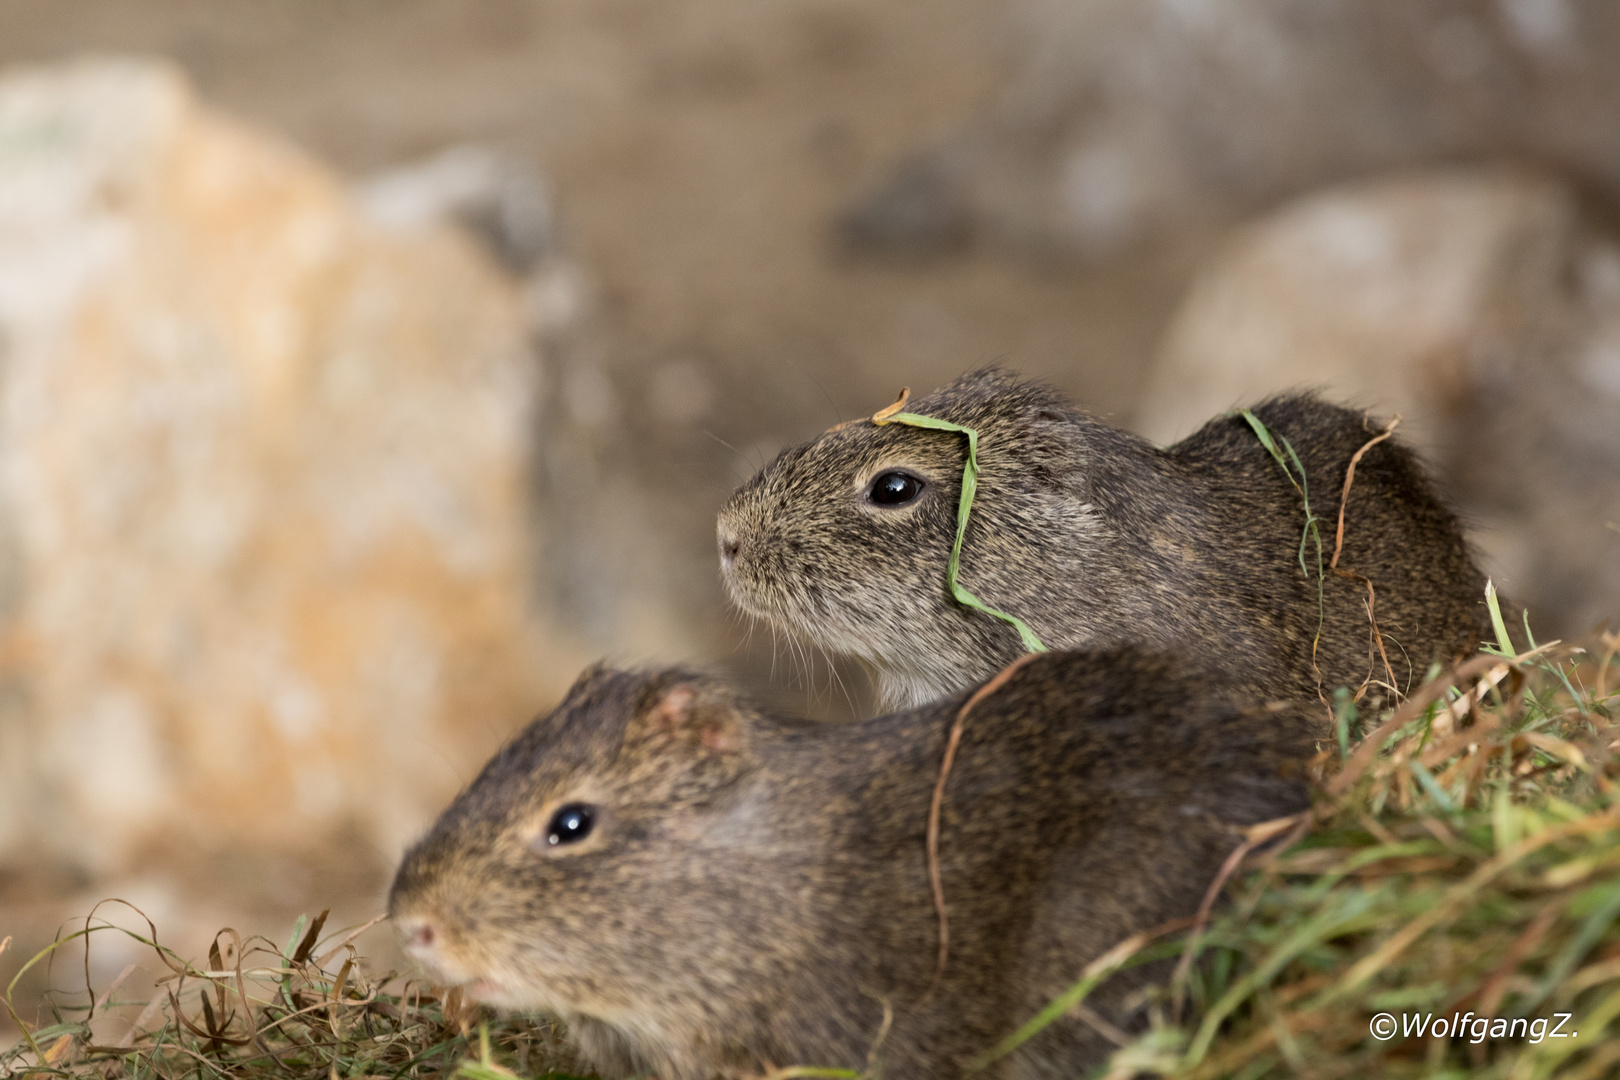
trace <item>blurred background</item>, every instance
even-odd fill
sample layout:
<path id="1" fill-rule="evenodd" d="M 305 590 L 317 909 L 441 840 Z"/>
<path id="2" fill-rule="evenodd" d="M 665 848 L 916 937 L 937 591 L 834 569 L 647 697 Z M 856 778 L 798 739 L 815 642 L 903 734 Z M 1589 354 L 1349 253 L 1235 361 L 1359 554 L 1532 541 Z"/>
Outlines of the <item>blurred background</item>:
<path id="1" fill-rule="evenodd" d="M 1620 608 L 1620 5 L 1588 0 L 450 0 L 0 0 L 0 937 L 14 936 L 1 975 L 109 895 L 137 904 L 179 952 L 194 956 L 221 925 L 285 936 L 297 914 L 333 907 L 332 926 L 371 916 L 399 852 L 508 732 L 553 703 L 586 661 L 692 660 L 717 666 L 785 705 L 827 717 L 863 712 L 870 700 L 860 671 L 796 653 L 728 613 L 714 565 L 713 516 L 731 489 L 784 446 L 986 363 L 1051 380 L 1099 414 L 1167 443 L 1223 409 L 1287 387 L 1314 386 L 1383 414 L 1397 412 L 1466 518 L 1497 582 L 1531 607 L 1538 635 L 1582 637 Z M 104 938 L 92 952 L 93 976 L 105 983 L 140 951 Z"/>

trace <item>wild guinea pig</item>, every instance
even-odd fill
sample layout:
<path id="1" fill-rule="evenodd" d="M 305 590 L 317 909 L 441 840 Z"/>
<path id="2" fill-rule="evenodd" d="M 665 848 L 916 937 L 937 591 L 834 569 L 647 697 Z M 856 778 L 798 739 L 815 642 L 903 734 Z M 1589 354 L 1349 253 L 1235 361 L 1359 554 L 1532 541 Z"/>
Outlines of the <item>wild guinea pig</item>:
<path id="1" fill-rule="evenodd" d="M 1327 700 L 1337 687 L 1371 692 L 1370 708 L 1421 679 L 1430 661 L 1448 661 L 1494 638 L 1483 601 L 1484 581 L 1458 524 L 1411 453 L 1392 437 L 1369 445 L 1382 431 L 1362 414 L 1304 395 L 1275 398 L 1253 409 L 1289 465 L 1287 472 L 1243 417 L 1226 414 L 1166 450 L 1089 416 L 1044 386 L 993 370 L 968 374 L 905 410 L 977 429 L 979 480 L 960 556 L 959 581 L 989 606 L 1019 618 L 1050 648 L 1097 648 L 1128 641 L 1179 651 L 1207 666 L 1225 668 L 1265 696 Z M 872 668 L 885 707 L 920 703 L 988 677 L 1025 649 L 1014 626 L 955 600 L 945 585 L 967 450 L 960 433 L 868 420 L 840 426 L 780 455 L 736 492 L 719 515 L 718 535 L 724 581 L 739 607 L 829 651 L 857 657 Z M 1342 494 L 1352 459 L 1363 448 L 1343 510 L 1342 549 L 1334 566 Z M 1306 533 L 1305 496 L 1318 520 L 1321 554 Z M 1306 483 L 1296 488 L 1284 438 L 1304 465 Z"/>
<path id="2" fill-rule="evenodd" d="M 1218 677 L 1155 655 L 1124 651 L 1033 656 L 966 714 L 939 816 L 938 865 L 948 918 L 948 954 L 936 982 L 941 927 L 932 893 L 925 833 L 946 743 L 966 694 L 910 711 L 844 725 L 769 716 L 715 680 L 689 670 L 585 672 L 556 711 L 534 723 L 502 750 L 406 856 L 391 888 L 390 909 L 407 951 L 438 978 L 496 1007 L 560 1016 L 585 1059 L 607 1077 L 652 1073 L 665 1080 L 762 1073 L 775 1066 L 879 1067 L 889 1080 L 949 1080 L 1077 980 L 1086 963 L 1134 933 L 1192 913 L 1245 826 L 1305 807 L 1303 721 L 1278 723 L 1275 710 L 1243 711 Z M 1112 1047 L 1085 1022 L 1070 1015 L 982 1073 L 991 1078 L 1078 1076 Z M 1118 1028 L 1140 1026 L 1122 1001 L 1159 969 L 1123 972 L 1096 990 L 1087 1005 Z"/>

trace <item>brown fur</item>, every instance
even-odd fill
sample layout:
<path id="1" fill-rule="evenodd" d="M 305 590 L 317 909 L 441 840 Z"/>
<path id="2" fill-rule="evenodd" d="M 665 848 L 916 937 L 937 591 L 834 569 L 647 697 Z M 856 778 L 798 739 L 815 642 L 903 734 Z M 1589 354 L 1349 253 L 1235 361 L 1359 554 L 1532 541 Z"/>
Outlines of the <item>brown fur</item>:
<path id="1" fill-rule="evenodd" d="M 969 713 L 943 805 L 940 861 L 950 918 L 950 960 L 931 994 L 938 930 L 923 839 L 944 743 L 965 694 L 918 709 L 846 725 L 769 717 L 714 679 L 689 671 L 587 671 L 560 706 L 503 749 L 403 860 L 389 903 L 407 946 L 440 976 L 495 1004 L 562 1016 L 586 1058 L 609 1077 L 651 1071 L 664 1080 L 698 1080 L 794 1064 L 862 1069 L 873 1052 L 889 1080 L 949 1080 L 1070 985 L 1088 962 L 1132 933 L 1191 913 L 1244 826 L 1304 808 L 1302 723 L 1278 723 L 1273 711 L 1241 711 L 1221 679 L 1158 656 L 1123 652 L 1044 655 L 1025 665 Z M 982 1075 L 994 1078 L 1077 1077 L 1112 1047 L 1079 1019 L 1067 1017 Z M 1087 1002 L 1112 1023 L 1133 1030 L 1143 1019 L 1123 999 L 1164 966 L 1121 973 Z M 556 807 L 578 801 L 598 808 L 595 830 L 573 847 L 534 845 Z M 877 1045 L 886 1007 L 894 1024 Z"/>
<path id="2" fill-rule="evenodd" d="M 1314 546 L 1307 546 L 1308 577 L 1298 562 L 1304 516 L 1300 495 L 1242 418 L 1222 415 L 1176 446 L 1159 449 L 1080 411 L 1043 386 L 988 370 L 971 374 L 910 405 L 908 410 L 978 428 L 981 477 L 962 556 L 960 580 L 986 603 L 1024 619 L 1050 648 L 1095 648 L 1130 641 L 1183 652 L 1206 666 L 1229 668 L 1267 697 L 1317 698 L 1311 643 L 1322 628 L 1315 659 L 1323 692 L 1372 683 L 1370 707 L 1382 702 L 1388 677 L 1371 632 L 1364 583 L 1329 573 L 1320 606 Z M 836 429 L 784 453 L 736 492 L 719 517 L 725 584 L 740 607 L 833 652 L 854 655 L 873 667 L 886 706 L 919 703 L 986 678 L 1023 650 L 1011 626 L 957 603 L 946 590 L 946 562 L 955 531 L 966 440 L 953 433 L 865 421 Z M 1359 463 L 1348 501 L 1341 567 L 1373 581 L 1376 615 L 1397 688 L 1405 692 L 1434 660 L 1449 661 L 1490 637 L 1481 576 L 1459 527 L 1410 452 L 1394 438 L 1372 447 Z M 1322 520 L 1323 562 L 1331 557 L 1341 493 L 1350 457 L 1381 430 L 1361 414 L 1300 394 L 1266 401 L 1254 410 L 1276 436 L 1288 439 L 1306 466 L 1311 507 Z M 923 496 L 903 508 L 875 506 L 865 498 L 872 477 L 899 466 L 926 480 Z"/>

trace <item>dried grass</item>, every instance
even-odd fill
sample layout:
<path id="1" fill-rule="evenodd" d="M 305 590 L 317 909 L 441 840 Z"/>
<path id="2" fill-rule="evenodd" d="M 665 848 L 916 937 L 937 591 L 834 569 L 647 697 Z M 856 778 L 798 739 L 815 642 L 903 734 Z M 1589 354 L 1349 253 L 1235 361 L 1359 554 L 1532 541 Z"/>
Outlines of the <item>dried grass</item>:
<path id="1" fill-rule="evenodd" d="M 1104 1075 L 1113 1080 L 1135 1077 L 1362 1077 L 1595 1078 L 1620 1075 L 1620 759 L 1617 635 L 1608 635 L 1598 657 L 1552 646 L 1509 660 L 1488 654 L 1431 683 L 1358 742 L 1351 739 L 1318 757 L 1321 797 L 1278 845 L 1249 861 L 1208 926 L 1180 941 L 1137 951 L 1127 964 L 1183 953 L 1175 980 L 1142 996 L 1150 1027 L 1115 1055 Z M 1402 1015 L 1446 1020 L 1444 1036 L 1401 1034 Z M 1566 1037 L 1529 1038 L 1530 1023 L 1567 1011 Z M 1380 1013 L 1396 1017 L 1395 1036 L 1376 1039 L 1369 1027 Z M 1469 1012 L 1461 1036 L 1449 1031 Z M 1340 713 L 1353 737 L 1356 718 Z M 1510 1034 L 1491 1035 L 1498 1018 Z"/>
<path id="2" fill-rule="evenodd" d="M 186 961 L 150 937 L 119 928 L 93 914 L 81 929 L 64 935 L 21 967 L 8 986 L 5 1003 L 25 1037 L 0 1057 L 0 1076 L 51 1076 L 77 1080 L 152 1080 L 185 1077 L 197 1080 L 298 1080 L 462 1076 L 472 1080 L 510 1080 L 517 1075 L 563 1080 L 572 1076 L 556 1024 L 528 1019 L 492 1019 L 462 1000 L 459 991 L 432 988 L 393 973 L 372 976 L 355 950 L 354 939 L 374 922 L 323 937 L 325 912 L 308 923 L 300 919 L 284 947 L 262 936 L 243 940 L 231 929 L 216 935 L 204 967 Z M 113 996 L 131 968 L 100 994 L 50 995 L 44 1007 L 52 1019 L 39 1026 L 26 1024 L 10 1000 L 18 981 L 30 967 L 47 962 L 72 942 L 106 933 L 125 934 L 148 946 L 161 975 L 158 993 L 145 1003 L 120 1002 Z M 110 1044 L 96 1042 L 94 1032 L 110 1025 L 91 1022 L 110 1008 L 131 1015 L 126 1031 Z"/>

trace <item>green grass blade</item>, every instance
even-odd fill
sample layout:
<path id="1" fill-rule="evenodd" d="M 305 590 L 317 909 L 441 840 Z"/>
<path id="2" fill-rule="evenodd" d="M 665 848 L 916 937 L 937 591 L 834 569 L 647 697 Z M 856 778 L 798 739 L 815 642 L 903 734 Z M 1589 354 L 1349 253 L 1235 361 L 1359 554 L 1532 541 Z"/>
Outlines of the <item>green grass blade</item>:
<path id="1" fill-rule="evenodd" d="M 1044 652 L 1048 650 L 1031 628 L 1022 620 L 985 603 L 959 582 L 960 557 L 973 502 L 977 491 L 979 470 L 977 461 L 978 433 L 975 429 L 943 420 L 918 414 L 901 412 L 875 422 L 880 425 L 893 422 L 923 428 L 962 434 L 968 441 L 968 454 L 964 468 L 958 507 L 957 528 L 947 566 L 947 585 L 954 599 L 965 606 L 981 611 L 1009 624 L 1018 632 L 1026 652 Z"/>
<path id="2" fill-rule="evenodd" d="M 1488 578 L 1485 589 L 1485 598 L 1493 629 L 1497 636 L 1496 651 L 1505 656 L 1515 656 L 1519 653 L 1510 638 L 1500 606 L 1498 594 L 1493 582 Z"/>

